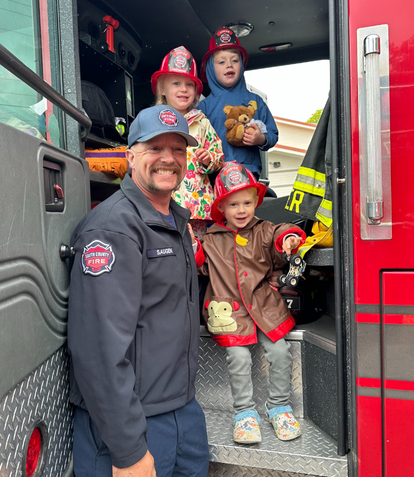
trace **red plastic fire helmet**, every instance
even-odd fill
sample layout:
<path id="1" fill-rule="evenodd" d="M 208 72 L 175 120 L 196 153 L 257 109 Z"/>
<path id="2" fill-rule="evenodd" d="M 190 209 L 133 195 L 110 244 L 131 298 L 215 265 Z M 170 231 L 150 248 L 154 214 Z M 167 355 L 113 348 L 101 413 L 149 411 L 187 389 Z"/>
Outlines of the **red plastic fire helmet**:
<path id="1" fill-rule="evenodd" d="M 247 67 L 248 55 L 247 51 L 241 45 L 239 40 L 231 29 L 225 26 L 222 26 L 215 32 L 209 43 L 209 48 L 207 52 L 204 56 L 202 60 L 200 71 L 200 77 L 202 81 L 207 82 L 206 70 L 207 66 L 207 62 L 210 55 L 220 50 L 227 49 L 235 49 L 239 51 L 241 55 L 242 61 L 245 69 Z"/>
<path id="2" fill-rule="evenodd" d="M 197 76 L 197 67 L 192 55 L 183 45 L 170 51 L 163 59 L 160 70 L 154 73 L 151 78 L 151 87 L 154 94 L 156 94 L 157 81 L 160 75 L 172 74 L 187 77 L 196 83 L 197 92 L 200 96 L 203 89 L 203 85 L 201 81 Z"/>
<path id="3" fill-rule="evenodd" d="M 257 182 L 252 172 L 239 163 L 229 162 L 225 166 L 220 172 L 215 181 L 214 192 L 215 199 L 212 205 L 211 215 L 214 221 L 220 222 L 226 218 L 224 216 L 216 206 L 225 198 L 236 192 L 238 192 L 250 188 L 256 188 L 258 196 L 258 207 L 262 202 L 267 189 L 266 185 Z"/>

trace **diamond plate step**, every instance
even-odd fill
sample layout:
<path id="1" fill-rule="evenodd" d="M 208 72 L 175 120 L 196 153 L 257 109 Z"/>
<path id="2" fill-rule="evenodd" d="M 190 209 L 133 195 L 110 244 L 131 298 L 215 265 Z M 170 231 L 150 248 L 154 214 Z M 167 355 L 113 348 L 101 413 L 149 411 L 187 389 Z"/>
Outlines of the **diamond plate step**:
<path id="1" fill-rule="evenodd" d="M 0 477 L 20 477 L 27 474 L 22 469 L 24 456 L 32 428 L 37 422 L 42 421 L 48 431 L 48 447 L 47 460 L 41 477 L 59 477 L 67 474 L 66 470 L 70 464 L 72 452 L 72 407 L 69 402 L 68 354 L 64 345 L 36 369 L 24 380 L 8 393 L 0 403 Z"/>
<path id="2" fill-rule="evenodd" d="M 306 474 L 300 474 L 288 472 L 281 472 L 273 470 L 262 469 L 224 464 L 210 462 L 208 474 L 208 477 L 315 477 L 317 476 Z"/>
<path id="3" fill-rule="evenodd" d="M 253 445 L 239 445 L 232 441 L 233 413 L 227 411 L 204 409 L 206 417 L 208 438 L 210 451 L 210 460 L 214 463 L 219 463 L 226 464 L 226 471 L 220 474 L 220 464 L 215 464 L 215 473 L 209 475 L 241 475 L 231 473 L 231 466 L 239 466 L 246 468 L 246 475 L 255 475 L 252 469 L 257 468 L 257 475 L 279 476 L 304 474 L 313 476 L 342 477 L 347 477 L 347 459 L 336 454 L 336 444 L 311 423 L 303 419 L 299 419 L 302 430 L 302 436 L 292 441 L 281 441 L 276 437 L 272 425 L 262 416 L 262 421 L 260 425 L 262 436 L 262 443 Z M 266 470 L 275 472 L 265 472 Z"/>
<path id="4" fill-rule="evenodd" d="M 338 456 L 335 442 L 312 423 L 304 419 L 302 380 L 301 341 L 290 341 L 290 351 L 293 358 L 292 381 L 289 399 L 295 414 L 301 424 L 303 436 L 293 441 L 287 442 L 280 441 L 276 436 L 271 425 L 262 414 L 261 427 L 262 443 L 250 446 L 243 446 L 234 443 L 232 438 L 233 420 L 232 400 L 226 363 L 225 350 L 219 346 L 206 333 L 200 337 L 199 368 L 196 383 L 196 396 L 205 413 L 209 440 L 211 462 L 209 476 L 246 476 L 287 477 L 305 475 L 310 476 L 347 477 L 347 458 Z M 253 345 L 252 350 L 252 375 L 254 390 L 254 399 L 257 405 L 258 412 L 262 413 L 267 395 L 268 364 L 259 345 Z"/>
<path id="5" fill-rule="evenodd" d="M 200 336 L 199 349 L 199 369 L 196 382 L 197 400 L 204 409 L 217 409 L 227 411 L 233 411 L 232 400 L 227 368 L 225 349 L 217 345 L 210 336 Z M 268 370 L 269 366 L 265 358 L 264 353 L 259 344 L 252 345 L 252 376 L 254 392 L 253 397 L 260 412 L 264 407 L 268 394 Z M 302 378 L 301 346 L 299 341 L 289 341 L 293 362 L 291 380 L 291 387 L 289 400 L 296 417 L 304 417 L 303 401 Z"/>

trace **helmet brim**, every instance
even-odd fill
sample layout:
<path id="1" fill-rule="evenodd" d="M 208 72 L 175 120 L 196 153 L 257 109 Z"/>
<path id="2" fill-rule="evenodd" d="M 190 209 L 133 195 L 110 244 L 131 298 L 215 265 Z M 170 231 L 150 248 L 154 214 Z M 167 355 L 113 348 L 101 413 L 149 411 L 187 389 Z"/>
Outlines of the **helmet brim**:
<path id="1" fill-rule="evenodd" d="M 195 82 L 198 95 L 200 96 L 202 94 L 203 88 L 203 84 L 201 80 L 195 76 L 188 74 L 184 74 L 176 72 L 168 72 L 159 70 L 154 73 L 151 78 L 151 88 L 153 93 L 156 94 L 158 78 L 161 76 L 166 75 L 173 75 L 182 76 L 187 78 Z"/>

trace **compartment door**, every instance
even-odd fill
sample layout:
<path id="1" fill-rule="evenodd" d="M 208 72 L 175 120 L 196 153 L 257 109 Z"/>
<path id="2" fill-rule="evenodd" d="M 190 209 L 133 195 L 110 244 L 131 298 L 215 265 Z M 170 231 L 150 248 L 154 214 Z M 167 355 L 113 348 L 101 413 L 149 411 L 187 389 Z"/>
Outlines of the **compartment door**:
<path id="1" fill-rule="evenodd" d="M 89 208 L 89 176 L 84 161 L 32 136 L 0 122 L 0 176 L 1 180 L 0 235 L 0 348 L 1 352 L 0 369 L 0 402 L 8 391 L 55 352 L 66 340 L 67 303 L 69 282 L 69 261 L 60 260 L 60 244 L 69 244 L 71 235 L 76 225 Z"/>

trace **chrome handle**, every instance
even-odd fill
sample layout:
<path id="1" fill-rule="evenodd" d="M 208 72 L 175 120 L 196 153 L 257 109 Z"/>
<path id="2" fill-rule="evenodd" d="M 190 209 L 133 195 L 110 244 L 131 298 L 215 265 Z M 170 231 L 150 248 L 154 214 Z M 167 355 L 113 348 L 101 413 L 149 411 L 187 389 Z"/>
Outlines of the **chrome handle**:
<path id="1" fill-rule="evenodd" d="M 357 30 L 358 92 L 359 131 L 360 207 L 360 227 L 362 240 L 388 240 L 392 238 L 391 148 L 390 139 L 389 79 L 389 39 L 388 24 L 361 28 Z"/>
<path id="2" fill-rule="evenodd" d="M 367 139 L 367 165 L 368 169 L 367 180 L 368 191 L 367 198 L 367 217 L 372 225 L 379 225 L 383 216 L 382 166 L 381 141 L 381 111 L 379 57 L 380 53 L 380 39 L 378 35 L 372 34 L 366 37 L 364 41 L 365 72 L 366 78 L 366 105 Z"/>

